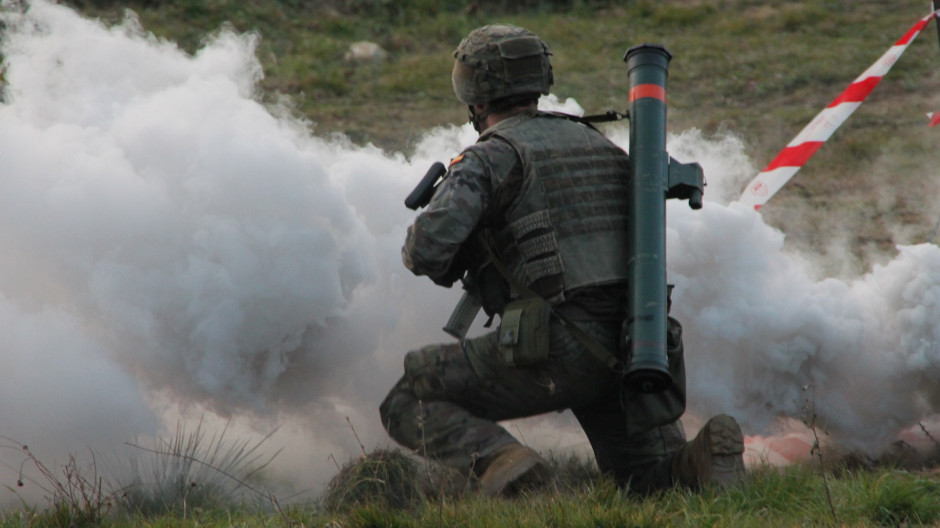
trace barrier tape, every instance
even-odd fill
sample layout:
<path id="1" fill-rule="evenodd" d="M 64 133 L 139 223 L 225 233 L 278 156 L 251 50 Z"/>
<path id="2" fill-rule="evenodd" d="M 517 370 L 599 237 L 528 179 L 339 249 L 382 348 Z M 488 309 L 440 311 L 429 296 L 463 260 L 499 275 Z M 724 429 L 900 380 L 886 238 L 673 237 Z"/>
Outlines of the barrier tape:
<path id="1" fill-rule="evenodd" d="M 932 18 L 940 16 L 940 10 L 936 10 L 918 21 L 914 26 L 871 66 L 866 70 L 808 124 L 778 155 L 774 160 L 747 185 L 739 201 L 758 210 L 781 188 L 790 180 L 809 159 L 849 117 L 856 110 Z"/>

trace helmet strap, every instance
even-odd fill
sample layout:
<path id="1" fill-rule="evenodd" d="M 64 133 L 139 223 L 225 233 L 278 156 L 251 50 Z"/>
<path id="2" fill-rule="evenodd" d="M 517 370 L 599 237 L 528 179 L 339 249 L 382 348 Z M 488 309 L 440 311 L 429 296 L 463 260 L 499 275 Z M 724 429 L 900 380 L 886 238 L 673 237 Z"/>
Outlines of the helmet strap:
<path id="1" fill-rule="evenodd" d="M 472 125 L 475 131 L 482 134 L 483 129 L 482 127 L 485 120 L 489 115 L 493 113 L 493 109 L 489 104 L 484 112 L 478 113 L 475 112 L 473 104 L 469 104 L 468 107 L 469 117 L 469 121 Z"/>
<path id="2" fill-rule="evenodd" d="M 511 112 L 515 109 L 532 105 L 537 107 L 539 94 L 535 93 L 526 93 L 513 95 L 490 101 L 485 104 L 485 110 L 477 115 L 474 110 L 474 105 L 468 105 L 470 123 L 472 124 L 477 132 L 482 132 L 483 123 L 488 116 L 494 113 L 502 113 Z"/>

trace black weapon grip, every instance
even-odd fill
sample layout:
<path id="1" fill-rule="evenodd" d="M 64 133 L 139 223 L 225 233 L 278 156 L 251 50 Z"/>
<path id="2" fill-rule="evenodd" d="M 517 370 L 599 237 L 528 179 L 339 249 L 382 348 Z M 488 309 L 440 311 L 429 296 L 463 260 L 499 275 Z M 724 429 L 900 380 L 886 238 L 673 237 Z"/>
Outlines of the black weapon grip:
<path id="1" fill-rule="evenodd" d="M 440 162 L 435 162 L 405 200 L 405 206 L 413 210 L 426 206 L 433 196 L 438 181 L 447 171 L 446 167 Z"/>

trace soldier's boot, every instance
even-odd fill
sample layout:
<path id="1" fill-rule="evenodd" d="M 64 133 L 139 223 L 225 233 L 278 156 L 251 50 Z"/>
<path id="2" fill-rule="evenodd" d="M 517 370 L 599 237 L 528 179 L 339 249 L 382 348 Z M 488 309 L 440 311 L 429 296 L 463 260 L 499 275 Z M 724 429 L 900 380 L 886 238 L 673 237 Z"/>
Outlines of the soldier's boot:
<path id="1" fill-rule="evenodd" d="M 675 456 L 671 465 L 671 472 L 676 483 L 695 489 L 708 485 L 724 488 L 736 485 L 743 481 L 745 474 L 743 455 L 744 450 L 743 435 L 737 422 L 730 415 L 722 414 L 710 419 L 695 438 L 684 446 Z"/>
<path id="2" fill-rule="evenodd" d="M 529 487 L 535 487 L 548 476 L 548 466 L 544 459 L 535 451 L 521 444 L 513 443 L 500 448 L 480 461 L 480 465 L 483 470 L 479 478 L 479 492 L 486 496 L 510 496 Z"/>

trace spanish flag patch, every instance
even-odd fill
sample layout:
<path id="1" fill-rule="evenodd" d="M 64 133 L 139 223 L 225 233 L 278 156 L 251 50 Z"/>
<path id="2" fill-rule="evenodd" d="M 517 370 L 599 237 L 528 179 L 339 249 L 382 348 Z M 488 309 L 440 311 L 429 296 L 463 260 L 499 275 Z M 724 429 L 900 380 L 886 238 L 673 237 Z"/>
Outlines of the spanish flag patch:
<path id="1" fill-rule="evenodd" d="M 452 166 L 457 163 L 464 159 L 464 154 L 461 154 L 451 160 L 449 166 Z"/>

